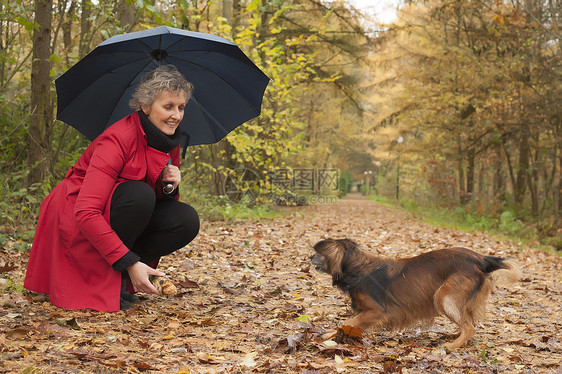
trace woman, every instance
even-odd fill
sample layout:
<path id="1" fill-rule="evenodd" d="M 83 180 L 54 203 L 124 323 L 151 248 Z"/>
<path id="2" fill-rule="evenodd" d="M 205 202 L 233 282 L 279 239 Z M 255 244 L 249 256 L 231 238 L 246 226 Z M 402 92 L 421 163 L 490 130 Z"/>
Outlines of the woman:
<path id="1" fill-rule="evenodd" d="M 48 195 L 41 205 L 37 228 L 30 255 L 24 287 L 32 291 L 47 294 L 54 305 L 69 309 L 89 308 L 109 312 L 125 309 L 139 298 L 128 293 L 124 284 L 129 280 L 135 292 L 160 294 L 149 280 L 149 275 L 164 276 L 155 268 L 160 257 L 169 254 L 191 242 L 199 232 L 199 217 L 192 207 L 178 201 L 181 177 L 179 167 L 179 149 L 182 135 L 178 127 L 183 117 L 186 104 L 192 93 L 192 86 L 171 64 L 156 68 L 144 76 L 130 102 L 130 107 L 136 111 L 110 126 L 88 147 L 60 184 Z M 170 192 L 163 187 L 171 183 L 174 189 Z"/>

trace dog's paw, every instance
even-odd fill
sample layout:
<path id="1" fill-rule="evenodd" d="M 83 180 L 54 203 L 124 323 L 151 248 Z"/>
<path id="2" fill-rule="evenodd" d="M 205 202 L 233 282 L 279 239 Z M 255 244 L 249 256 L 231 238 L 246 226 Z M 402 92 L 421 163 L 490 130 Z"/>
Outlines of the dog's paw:
<path id="1" fill-rule="evenodd" d="M 341 344 L 342 343 L 348 344 L 354 342 L 363 340 L 363 331 L 356 327 L 349 325 L 345 325 L 337 329 L 337 333 L 335 339 L 335 341 Z"/>

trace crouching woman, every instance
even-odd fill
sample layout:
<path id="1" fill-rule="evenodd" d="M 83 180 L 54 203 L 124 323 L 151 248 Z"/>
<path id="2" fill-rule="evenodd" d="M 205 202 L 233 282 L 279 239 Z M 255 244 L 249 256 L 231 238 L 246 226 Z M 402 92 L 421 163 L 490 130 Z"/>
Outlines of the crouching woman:
<path id="1" fill-rule="evenodd" d="M 192 86 L 175 67 L 165 64 L 146 74 L 139 84 L 130 103 L 133 112 L 109 127 L 91 143 L 65 177 L 42 202 L 36 232 L 32 246 L 24 286 L 28 290 L 49 295 L 50 301 L 58 307 L 69 309 L 91 309 L 110 312 L 128 308 L 138 298 L 128 292 L 125 285 L 129 280 L 135 292 L 160 294 L 148 279 L 150 275 L 161 276 L 165 274 L 155 269 L 160 257 L 171 253 L 183 247 L 195 238 L 199 230 L 199 216 L 192 207 L 179 201 L 179 187 L 181 180 L 179 165 L 182 134 L 179 126 L 184 114 L 184 109 L 192 93 Z M 171 191 L 164 188 L 168 183 L 174 187 Z"/>

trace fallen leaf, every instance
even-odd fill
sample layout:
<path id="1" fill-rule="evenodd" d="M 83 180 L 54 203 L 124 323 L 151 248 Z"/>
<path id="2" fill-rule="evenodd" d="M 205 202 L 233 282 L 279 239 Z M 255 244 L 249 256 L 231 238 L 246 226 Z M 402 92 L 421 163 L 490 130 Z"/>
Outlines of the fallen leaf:
<path id="1" fill-rule="evenodd" d="M 184 280 L 179 282 L 179 285 L 184 288 L 199 288 L 199 285 L 195 282 L 188 279 L 186 279 Z"/>
<path id="2" fill-rule="evenodd" d="M 65 326 L 72 328 L 71 329 L 77 330 L 81 330 L 81 328 L 77 322 L 75 318 L 67 319 L 62 318 L 58 318 L 53 321 L 56 323 L 56 324 L 62 327 L 66 327 Z"/>
<path id="3" fill-rule="evenodd" d="M 1 266 L 0 267 L 0 273 L 8 272 L 17 268 L 16 267 L 13 263 L 7 263 Z"/>
<path id="4" fill-rule="evenodd" d="M 179 321 L 175 320 L 173 320 L 166 326 L 169 328 L 173 329 L 177 329 L 181 327 L 182 325 Z"/>
<path id="5" fill-rule="evenodd" d="M 32 331 L 30 329 L 24 328 L 16 328 L 12 330 L 11 330 L 6 333 L 6 337 L 16 339 L 21 339 L 25 338 L 30 335 Z"/>
<path id="6" fill-rule="evenodd" d="M 298 321 L 306 323 L 310 323 L 311 322 L 311 318 L 310 317 L 306 315 L 303 315 L 297 318 Z"/>
<path id="7" fill-rule="evenodd" d="M 215 364 L 225 360 L 225 358 L 221 356 L 214 356 L 206 352 L 196 352 L 196 357 L 200 363 L 207 364 Z"/>
<path id="8" fill-rule="evenodd" d="M 135 362 L 131 365 L 134 367 L 142 371 L 147 370 L 157 370 L 157 368 L 145 363 Z"/>

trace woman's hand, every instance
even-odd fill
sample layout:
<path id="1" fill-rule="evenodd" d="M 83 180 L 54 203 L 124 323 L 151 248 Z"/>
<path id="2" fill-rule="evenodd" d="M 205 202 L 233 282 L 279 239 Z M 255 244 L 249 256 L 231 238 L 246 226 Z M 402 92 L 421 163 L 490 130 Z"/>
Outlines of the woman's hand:
<path id="1" fill-rule="evenodd" d="M 169 164 L 167 165 L 166 165 L 162 172 L 160 176 L 162 182 L 165 183 L 172 183 L 175 189 L 177 188 L 181 181 L 181 175 L 180 170 L 177 166 Z"/>
<path id="2" fill-rule="evenodd" d="M 133 287 L 136 292 L 144 292 L 142 293 L 161 295 L 161 294 L 154 286 L 149 279 L 149 275 L 164 276 L 165 274 L 139 261 L 132 265 L 127 268 L 128 273 Z"/>

